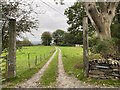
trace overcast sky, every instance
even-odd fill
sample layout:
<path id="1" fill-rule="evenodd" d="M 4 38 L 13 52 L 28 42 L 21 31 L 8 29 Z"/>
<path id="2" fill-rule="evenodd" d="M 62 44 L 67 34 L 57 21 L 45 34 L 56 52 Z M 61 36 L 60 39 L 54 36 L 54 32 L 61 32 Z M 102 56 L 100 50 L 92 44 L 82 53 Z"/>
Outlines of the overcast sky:
<path id="1" fill-rule="evenodd" d="M 64 14 L 65 9 L 72 5 L 73 5 L 76 0 L 64 0 L 65 5 L 56 4 L 54 1 L 55 0 L 33 0 L 33 2 L 32 6 L 34 7 L 35 11 L 42 13 L 35 16 L 36 17 L 38 18 L 39 25 L 38 23 L 39 27 L 37 31 L 36 30 L 32 30 L 32 32 L 34 35 L 33 37 L 32 35 L 28 33 L 24 34 L 24 36 L 29 38 L 29 40 L 33 42 L 40 41 L 40 37 L 43 32 L 48 31 L 52 33 L 53 32 L 57 29 L 61 29 L 66 31 L 68 26 L 67 23 L 67 19 L 65 15 Z M 43 3 L 44 2 L 46 3 Z M 37 6 L 39 7 L 36 7 Z"/>

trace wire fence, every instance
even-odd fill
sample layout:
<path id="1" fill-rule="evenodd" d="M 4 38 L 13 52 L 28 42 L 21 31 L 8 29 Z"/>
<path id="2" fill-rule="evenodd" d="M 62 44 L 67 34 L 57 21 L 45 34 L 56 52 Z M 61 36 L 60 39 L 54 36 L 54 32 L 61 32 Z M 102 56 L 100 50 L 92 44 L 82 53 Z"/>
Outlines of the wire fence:
<path id="1" fill-rule="evenodd" d="M 16 60 L 19 61 L 24 61 L 20 63 L 22 64 L 19 64 L 19 62 L 16 63 L 17 69 L 17 74 L 22 71 L 23 72 L 32 68 L 34 68 L 41 63 L 42 60 L 48 59 L 48 57 L 50 57 L 55 50 L 56 49 L 52 49 L 50 52 L 41 54 L 37 55 L 39 54 L 35 55 L 35 52 L 33 56 L 33 53 L 29 53 L 29 52 L 25 54 L 24 60 Z M 1 83 L 7 79 L 7 55 L 5 56 L 0 57 L 0 83 Z M 22 58 L 22 55 L 21 56 Z M 21 68 L 23 69 L 20 69 Z"/>
<path id="2" fill-rule="evenodd" d="M 55 50 L 51 50 L 49 53 L 45 53 L 41 55 L 42 54 L 34 56 L 34 60 L 32 56 L 31 58 L 32 54 L 33 53 L 29 53 L 28 52 L 27 57 L 28 62 L 27 60 L 29 69 L 33 67 L 38 65 L 41 61 L 47 59 L 54 51 Z"/>

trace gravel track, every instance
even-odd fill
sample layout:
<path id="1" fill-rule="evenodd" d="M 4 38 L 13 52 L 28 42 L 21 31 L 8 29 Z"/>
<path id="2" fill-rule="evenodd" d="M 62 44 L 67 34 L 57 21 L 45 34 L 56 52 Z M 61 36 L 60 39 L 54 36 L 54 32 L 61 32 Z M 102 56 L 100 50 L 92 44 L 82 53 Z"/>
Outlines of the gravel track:
<path id="1" fill-rule="evenodd" d="M 101 86 L 94 85 L 90 85 L 81 81 L 76 78 L 72 76 L 68 76 L 65 72 L 63 65 L 61 51 L 59 48 L 59 52 L 58 63 L 58 73 L 57 84 L 57 88 L 100 88 Z"/>

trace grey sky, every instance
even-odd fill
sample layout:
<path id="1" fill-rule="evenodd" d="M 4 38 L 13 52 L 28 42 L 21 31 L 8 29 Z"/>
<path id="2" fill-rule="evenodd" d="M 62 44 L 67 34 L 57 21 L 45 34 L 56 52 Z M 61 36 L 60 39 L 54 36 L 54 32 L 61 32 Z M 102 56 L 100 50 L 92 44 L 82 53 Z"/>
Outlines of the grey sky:
<path id="1" fill-rule="evenodd" d="M 64 10 L 68 7 L 72 5 L 73 5 L 76 0 L 64 0 L 65 4 L 66 5 L 63 5 L 55 4 L 54 0 L 42 0 L 43 1 L 45 2 L 54 8 L 54 9 L 51 8 L 42 2 L 41 1 L 41 0 L 34 0 L 32 6 L 36 9 L 34 10 L 43 14 L 39 14 L 36 16 L 34 17 L 37 17 L 39 22 L 39 27 L 37 31 L 36 30 L 32 30 L 32 32 L 34 35 L 33 37 L 32 35 L 28 33 L 24 34 L 24 36 L 28 37 L 30 41 L 34 42 L 39 41 L 40 41 L 40 37 L 43 32 L 48 31 L 52 32 L 56 30 L 57 29 L 62 29 L 66 31 L 68 26 L 66 22 L 67 20 L 66 16 L 64 14 Z M 40 7 L 35 7 L 36 5 Z"/>

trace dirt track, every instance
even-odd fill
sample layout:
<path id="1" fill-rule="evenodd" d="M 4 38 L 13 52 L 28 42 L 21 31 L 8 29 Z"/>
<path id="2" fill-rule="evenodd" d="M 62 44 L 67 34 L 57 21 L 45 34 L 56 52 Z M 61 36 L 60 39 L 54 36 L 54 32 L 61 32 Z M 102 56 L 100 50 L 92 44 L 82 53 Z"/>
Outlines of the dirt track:
<path id="1" fill-rule="evenodd" d="M 16 87 L 23 88 L 36 88 L 40 85 L 39 84 L 38 82 L 43 75 L 44 72 L 52 60 L 56 54 L 57 50 L 57 47 L 56 50 L 54 53 L 45 65 L 40 69 L 38 73 L 36 73 L 33 77 L 21 84 Z"/>

